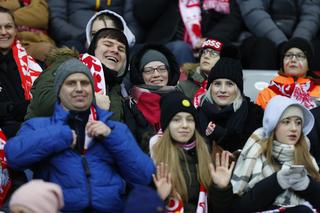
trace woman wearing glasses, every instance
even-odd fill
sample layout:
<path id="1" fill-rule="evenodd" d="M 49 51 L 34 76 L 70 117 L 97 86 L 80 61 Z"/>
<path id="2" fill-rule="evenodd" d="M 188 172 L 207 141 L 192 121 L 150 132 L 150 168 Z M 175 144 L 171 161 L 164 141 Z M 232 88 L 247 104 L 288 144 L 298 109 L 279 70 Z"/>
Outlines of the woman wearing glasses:
<path id="1" fill-rule="evenodd" d="M 175 90 L 175 86 L 179 78 L 180 73 L 179 66 L 173 54 L 165 46 L 152 44 L 153 45 L 146 45 L 132 58 L 130 66 L 130 79 L 133 86 L 130 91 L 130 97 L 126 102 L 126 106 L 125 115 L 127 124 L 135 136 L 142 149 L 148 153 L 148 142 L 150 137 L 160 130 L 160 107 L 159 102 L 162 95 Z"/>
<path id="2" fill-rule="evenodd" d="M 310 77 L 312 71 L 312 65 L 311 60 L 313 53 L 312 48 L 309 43 L 305 40 L 301 38 L 293 38 L 284 44 L 281 53 L 280 59 L 281 63 L 281 67 L 279 72 L 279 76 L 277 76 L 271 81 L 269 86 L 260 92 L 257 97 L 256 102 L 259 105 L 263 108 L 265 108 L 270 99 L 274 96 L 279 95 L 289 97 L 296 100 L 307 108 L 310 109 L 314 108 L 319 105 L 320 91 L 320 85 L 316 85 Z"/>

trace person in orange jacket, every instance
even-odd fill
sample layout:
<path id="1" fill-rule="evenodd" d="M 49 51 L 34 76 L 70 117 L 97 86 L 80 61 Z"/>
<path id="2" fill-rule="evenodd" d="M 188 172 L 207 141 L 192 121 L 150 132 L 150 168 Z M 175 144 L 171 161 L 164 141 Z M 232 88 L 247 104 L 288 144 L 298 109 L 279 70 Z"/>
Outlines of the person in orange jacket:
<path id="1" fill-rule="evenodd" d="M 256 99 L 256 103 L 264 109 L 269 101 L 273 96 L 280 95 L 284 96 L 289 97 L 296 100 L 307 108 L 310 109 L 314 108 L 320 104 L 320 85 L 315 82 L 310 76 L 312 75 L 312 63 L 311 59 L 313 54 L 312 48 L 309 43 L 305 40 L 301 38 L 294 38 L 283 44 L 280 59 L 282 63 L 278 76 L 274 77 L 271 81 L 268 87 L 261 91 L 258 95 Z"/>

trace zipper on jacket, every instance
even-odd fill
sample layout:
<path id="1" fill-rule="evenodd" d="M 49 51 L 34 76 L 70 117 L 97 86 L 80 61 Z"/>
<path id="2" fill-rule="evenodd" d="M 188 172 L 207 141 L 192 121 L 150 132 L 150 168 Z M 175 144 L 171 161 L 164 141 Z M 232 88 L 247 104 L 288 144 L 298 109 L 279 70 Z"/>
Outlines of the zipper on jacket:
<path id="1" fill-rule="evenodd" d="M 92 193 L 90 185 L 90 178 L 91 174 L 90 169 L 88 165 L 88 163 L 84 155 L 81 155 L 81 160 L 82 164 L 86 177 L 87 183 L 87 187 L 89 198 L 89 206 L 86 210 L 86 212 L 91 212 L 90 209 L 91 209 L 92 199 Z"/>

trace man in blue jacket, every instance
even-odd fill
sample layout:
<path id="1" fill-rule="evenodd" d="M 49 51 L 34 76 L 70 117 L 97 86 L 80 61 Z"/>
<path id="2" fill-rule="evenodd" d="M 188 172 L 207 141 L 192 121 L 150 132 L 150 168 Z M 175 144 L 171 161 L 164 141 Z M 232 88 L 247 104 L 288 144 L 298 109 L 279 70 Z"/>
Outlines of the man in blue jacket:
<path id="1" fill-rule="evenodd" d="M 59 184 L 63 190 L 65 206 L 62 212 L 121 212 L 123 208 L 126 184 L 139 184 L 146 185 L 151 182 L 155 168 L 151 159 L 140 150 L 127 126 L 123 124 L 109 119 L 112 113 L 102 110 L 95 105 L 93 80 L 89 70 L 83 63 L 76 59 L 69 59 L 61 64 L 55 78 L 55 90 L 58 98 L 53 116 L 34 118 L 25 122 L 16 136 L 7 142 L 5 149 L 6 157 L 11 168 L 21 170 L 32 168 L 34 172 L 34 177 Z"/>

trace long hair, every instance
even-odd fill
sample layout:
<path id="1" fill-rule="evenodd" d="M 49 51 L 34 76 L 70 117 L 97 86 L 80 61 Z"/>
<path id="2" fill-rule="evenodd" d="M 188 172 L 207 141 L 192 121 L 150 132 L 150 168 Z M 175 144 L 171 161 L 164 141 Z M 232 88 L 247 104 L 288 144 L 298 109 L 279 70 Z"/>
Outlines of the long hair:
<path id="1" fill-rule="evenodd" d="M 182 171 L 182 166 L 186 166 L 181 164 L 181 158 L 185 160 L 185 155 L 182 149 L 175 144 L 171 138 L 169 129 L 167 128 L 164 132 L 163 136 L 159 140 L 153 147 L 153 158 L 156 164 L 163 162 L 168 164 L 169 170 L 171 174 L 173 190 L 179 193 L 179 194 L 184 201 L 188 200 L 187 186 L 185 178 Z M 209 166 L 211 159 L 208 149 L 207 145 L 205 144 L 204 140 L 197 130 L 195 130 L 196 149 L 198 164 L 197 171 L 197 175 L 200 181 L 204 186 L 207 191 L 212 182 Z M 190 176 L 190 172 L 188 168 L 186 168 L 189 174 Z"/>
<path id="2" fill-rule="evenodd" d="M 304 165 L 309 175 L 318 181 L 320 181 L 320 175 L 319 173 L 314 166 L 313 160 L 308 148 L 307 142 L 303 133 L 302 132 L 300 138 L 298 141 L 295 145 L 294 158 L 294 164 L 303 165 Z M 262 152 L 266 157 L 268 163 L 273 166 L 273 167 L 276 171 L 280 169 L 279 165 L 277 164 L 272 156 L 272 146 L 273 142 L 275 139 L 275 135 L 274 130 L 269 137 L 259 142 L 262 148 Z"/>

